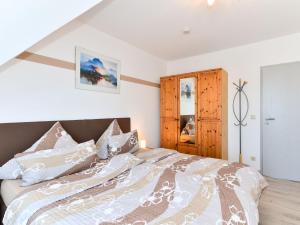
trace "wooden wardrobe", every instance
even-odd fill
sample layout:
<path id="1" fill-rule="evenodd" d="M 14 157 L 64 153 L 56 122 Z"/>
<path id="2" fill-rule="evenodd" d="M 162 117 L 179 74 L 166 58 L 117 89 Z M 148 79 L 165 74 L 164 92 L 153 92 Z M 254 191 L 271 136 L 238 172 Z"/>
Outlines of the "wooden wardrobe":
<path id="1" fill-rule="evenodd" d="M 163 77 L 160 80 L 161 87 L 160 98 L 160 117 L 161 147 L 178 150 L 179 152 L 209 157 L 227 159 L 227 145 L 227 123 L 228 101 L 228 93 L 227 88 L 228 80 L 228 76 L 226 71 L 222 69 L 211 69 L 213 70 L 202 71 Z"/>

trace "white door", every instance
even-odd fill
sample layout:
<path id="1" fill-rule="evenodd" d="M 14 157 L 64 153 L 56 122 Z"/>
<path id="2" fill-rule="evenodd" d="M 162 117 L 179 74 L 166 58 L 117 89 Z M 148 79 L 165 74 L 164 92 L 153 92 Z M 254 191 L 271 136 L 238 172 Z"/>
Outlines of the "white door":
<path id="1" fill-rule="evenodd" d="M 266 67 L 262 68 L 262 151 L 262 167 L 264 175 L 276 178 L 300 181 L 300 63 L 290 63 L 279 65 Z"/>

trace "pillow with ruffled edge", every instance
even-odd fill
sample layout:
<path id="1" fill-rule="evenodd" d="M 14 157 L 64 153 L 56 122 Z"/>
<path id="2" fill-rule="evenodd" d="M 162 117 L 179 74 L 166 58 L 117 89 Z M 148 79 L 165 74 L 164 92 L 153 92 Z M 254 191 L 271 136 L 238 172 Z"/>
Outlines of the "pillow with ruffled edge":
<path id="1" fill-rule="evenodd" d="M 30 153 L 42 150 L 51 149 L 58 149 L 76 146 L 78 143 L 67 133 L 59 122 L 56 122 L 46 133 L 29 148 L 22 153 L 21 154 L 25 153 L 30 154 Z M 21 177 L 21 169 L 18 164 L 15 160 L 15 158 L 13 158 L 6 163 L 2 166 L 0 168 L 0 179 L 17 179 Z M 18 155 L 17 153 L 16 158 Z"/>
<path id="2" fill-rule="evenodd" d="M 98 150 L 98 155 L 100 159 L 107 159 L 108 157 L 108 138 L 114 135 L 119 135 L 123 133 L 116 119 L 112 121 L 112 122 L 106 130 L 101 136 L 96 143 L 96 146 Z"/>
<path id="3" fill-rule="evenodd" d="M 112 136 L 111 135 L 108 139 L 108 157 L 110 158 L 116 155 L 126 153 L 132 153 L 136 152 L 139 148 L 138 138 L 138 134 L 137 130 L 134 130 L 128 133 Z"/>
<path id="4" fill-rule="evenodd" d="M 98 160 L 97 152 L 94 140 L 90 140 L 92 141 L 85 142 L 72 147 L 63 148 L 58 151 L 46 150 L 37 151 L 33 153 L 20 155 L 16 160 L 20 167 L 22 171 L 21 173 L 22 177 L 22 182 L 21 186 L 27 186 L 38 183 L 42 181 L 51 180 L 59 177 L 68 175 L 79 172 L 83 170 L 87 169 L 94 165 Z"/>

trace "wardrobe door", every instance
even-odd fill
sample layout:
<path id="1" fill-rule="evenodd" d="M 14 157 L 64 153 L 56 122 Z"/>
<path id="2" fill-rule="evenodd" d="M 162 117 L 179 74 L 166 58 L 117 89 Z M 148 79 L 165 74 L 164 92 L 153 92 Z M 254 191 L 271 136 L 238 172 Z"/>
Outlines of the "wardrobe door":
<path id="1" fill-rule="evenodd" d="M 201 144 L 200 145 L 200 155 L 205 157 L 218 158 L 222 159 L 222 125 L 220 121 L 201 121 L 200 124 L 199 140 Z"/>
<path id="2" fill-rule="evenodd" d="M 175 77 L 169 77 L 161 78 L 160 81 L 160 116 L 164 118 L 171 118 L 176 119 L 177 117 L 177 111 L 178 105 L 177 107 L 178 102 L 177 95 L 177 77 L 173 76 Z"/>
<path id="3" fill-rule="evenodd" d="M 199 145 L 198 152 L 199 150 L 200 155 L 207 157 L 220 158 L 227 159 L 227 104 L 228 106 L 227 97 L 227 74 L 225 70 L 219 69 L 204 71 L 198 75 L 198 121 L 199 133 L 198 137 Z"/>
<path id="4" fill-rule="evenodd" d="M 177 120 L 176 120 L 172 118 L 161 118 L 160 124 L 161 136 L 160 134 L 161 140 L 161 147 L 164 148 L 173 149 L 177 149 Z"/>
<path id="5" fill-rule="evenodd" d="M 177 90 L 177 77 L 173 76 L 171 77 L 167 77 L 161 78 L 160 87 L 160 127 L 161 147 L 175 149 L 177 149 L 177 127 L 178 121 L 177 117 L 178 113 L 177 111 L 178 107 Z"/>
<path id="6" fill-rule="evenodd" d="M 199 76 L 198 77 L 198 96 L 199 100 L 198 107 L 198 115 L 201 120 L 221 120 L 222 116 L 222 71 L 220 70 L 210 70 L 212 71 L 207 71 L 201 72 Z"/>
<path id="7" fill-rule="evenodd" d="M 198 154 L 197 127 L 197 73 L 189 73 L 187 74 L 183 74 L 178 76 L 178 120 L 179 118 L 178 125 L 178 151 L 183 153 L 190 154 Z"/>

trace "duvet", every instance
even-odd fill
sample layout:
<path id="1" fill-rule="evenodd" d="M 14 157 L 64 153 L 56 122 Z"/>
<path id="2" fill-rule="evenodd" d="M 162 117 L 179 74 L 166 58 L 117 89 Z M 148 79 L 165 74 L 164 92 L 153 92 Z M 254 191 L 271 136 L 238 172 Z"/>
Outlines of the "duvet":
<path id="1" fill-rule="evenodd" d="M 256 170 L 237 163 L 231 163 L 221 160 L 183 154 L 168 149 L 156 149 L 152 150 L 140 150 L 134 155 L 128 153 L 115 156 L 110 160 L 96 162 L 88 169 L 75 174 L 63 177 L 33 186 L 22 193 L 11 202 L 6 211 L 3 221 L 4 225 L 47 225 L 53 224 L 68 225 L 72 224 L 123 225 L 144 225 L 148 224 L 173 225 L 181 224 L 206 225 L 257 225 L 259 220 L 257 205 L 260 194 L 266 183 L 264 179 Z"/>

